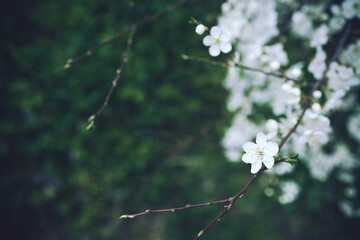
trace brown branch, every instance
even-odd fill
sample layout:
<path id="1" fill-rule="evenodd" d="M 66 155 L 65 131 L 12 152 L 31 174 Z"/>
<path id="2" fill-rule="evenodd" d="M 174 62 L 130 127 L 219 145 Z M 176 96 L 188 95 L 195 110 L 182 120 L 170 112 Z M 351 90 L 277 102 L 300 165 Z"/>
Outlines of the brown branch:
<path id="1" fill-rule="evenodd" d="M 202 235 L 206 232 L 216 223 L 220 221 L 222 217 L 228 213 L 231 209 L 236 200 L 244 195 L 250 186 L 261 173 L 267 169 L 264 164 L 263 164 L 260 170 L 255 174 L 252 177 L 246 184 L 234 197 L 230 198 L 231 200 L 229 204 L 225 206 L 225 209 L 214 219 L 204 228 L 202 229 L 194 239 L 195 240 L 199 239 Z M 283 162 L 287 162 L 295 156 L 295 155 L 290 157 L 281 159 L 275 161 L 274 165 Z"/>
<path id="2" fill-rule="evenodd" d="M 297 79 L 289 77 L 285 74 L 280 73 L 276 72 L 265 71 L 265 70 L 258 68 L 250 67 L 242 64 L 229 61 L 227 63 L 213 60 L 208 60 L 210 59 L 194 56 L 183 55 L 182 58 L 185 60 L 192 60 L 206 63 L 219 66 L 226 68 L 233 66 L 246 70 L 256 72 L 258 72 L 268 76 L 271 76 L 288 80 L 290 80 L 296 83 L 300 84 L 302 82 L 298 79 Z"/>
<path id="3" fill-rule="evenodd" d="M 226 214 L 230 211 L 232 207 L 236 200 L 242 196 L 247 190 L 250 186 L 261 173 L 265 169 L 264 166 L 259 170 L 259 172 L 254 175 L 253 176 L 241 190 L 232 198 L 230 202 L 220 214 L 204 228 L 202 229 L 194 239 L 195 240 L 199 239 L 202 235 L 206 232 Z"/>
<path id="4" fill-rule="evenodd" d="M 186 206 L 182 207 L 166 209 L 151 210 L 149 209 L 143 212 L 134 214 L 127 214 L 123 215 L 118 219 L 129 218 L 134 218 L 139 216 L 144 215 L 151 213 L 158 213 L 173 212 L 180 211 L 193 208 L 197 208 L 209 206 L 218 204 L 227 203 L 231 201 L 232 199 L 230 198 L 228 199 L 227 199 L 216 201 L 198 204 L 187 204 Z"/>
<path id="5" fill-rule="evenodd" d="M 220 204 L 229 203 L 229 205 L 225 206 L 228 210 L 229 211 L 233 204 L 237 199 L 243 195 L 259 174 L 265 170 L 267 170 L 267 168 L 263 165 L 261 169 L 252 177 L 240 192 L 239 192 L 233 197 L 226 199 L 210 202 L 198 204 L 187 204 L 186 206 L 182 207 L 165 209 L 161 209 L 153 210 L 149 209 L 139 213 L 133 214 L 126 214 L 119 217 L 120 219 L 129 218 L 133 219 L 139 216 L 144 215 L 151 213 L 158 213 L 173 212 L 180 211 L 193 208 L 198 208 L 203 207 Z M 287 161 L 294 157 L 295 156 L 290 157 L 277 160 L 274 164 L 277 164 L 283 162 L 289 162 Z M 202 229 L 203 233 L 208 230 L 206 230 Z M 222 216 L 226 214 L 225 212 Z"/>

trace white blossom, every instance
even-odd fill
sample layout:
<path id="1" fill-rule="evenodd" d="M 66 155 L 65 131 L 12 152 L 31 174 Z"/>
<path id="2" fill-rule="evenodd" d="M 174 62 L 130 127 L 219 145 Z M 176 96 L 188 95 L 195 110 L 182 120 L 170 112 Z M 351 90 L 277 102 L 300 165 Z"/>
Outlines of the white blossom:
<path id="1" fill-rule="evenodd" d="M 287 56 L 285 52 L 284 51 L 283 46 L 280 42 L 270 46 L 265 46 L 263 49 L 263 53 L 261 57 L 260 55 L 260 61 L 265 64 L 269 65 L 270 69 L 273 70 L 277 70 L 279 69 L 281 65 L 286 65 L 288 62 Z"/>
<path id="2" fill-rule="evenodd" d="M 327 33 L 328 35 L 328 30 L 327 26 L 323 24 L 312 34 L 310 45 L 312 47 L 318 47 L 323 45 L 327 43 L 328 39 Z"/>
<path id="3" fill-rule="evenodd" d="M 269 169 L 269 171 L 266 171 L 266 173 L 271 174 L 280 175 L 278 176 L 283 175 L 289 173 L 293 171 L 294 167 L 293 167 L 289 164 L 278 164 L 273 167 L 274 168 Z"/>
<path id="4" fill-rule="evenodd" d="M 347 92 L 352 86 L 359 85 L 360 83 L 360 79 L 356 78 L 353 72 L 352 68 L 347 68 L 349 67 L 342 66 L 335 62 L 332 62 L 326 75 L 329 79 L 328 85 L 330 89 L 336 90 L 343 89 Z"/>
<path id="5" fill-rule="evenodd" d="M 360 1 L 358 0 L 347 0 L 343 2 L 342 7 L 344 16 L 348 19 L 350 19 L 354 17 L 356 17 L 360 18 Z"/>
<path id="6" fill-rule="evenodd" d="M 293 86 L 292 82 L 290 82 L 282 85 L 282 89 L 286 94 L 287 95 L 283 96 L 283 100 L 287 103 L 285 104 L 292 105 L 297 104 L 300 102 L 300 98 L 301 92 L 299 88 Z"/>
<path id="7" fill-rule="evenodd" d="M 302 12 L 298 11 L 300 12 L 295 12 L 292 17 L 292 30 L 300 36 L 305 36 L 309 34 L 311 32 L 312 28 L 312 22 L 308 17 L 307 15 Z"/>
<path id="8" fill-rule="evenodd" d="M 267 139 L 272 139 L 276 138 L 279 127 L 279 125 L 277 121 L 273 119 L 269 119 L 266 123 L 265 126 L 265 130 L 267 134 L 266 135 Z"/>
<path id="9" fill-rule="evenodd" d="M 287 204 L 293 202 L 297 197 L 300 191 L 300 188 L 298 184 L 293 181 L 288 181 L 280 184 L 280 189 L 281 187 L 282 194 L 279 198 L 280 203 L 285 204 Z"/>
<path id="10" fill-rule="evenodd" d="M 342 53 L 340 58 L 343 63 L 348 64 L 352 66 L 356 69 L 357 69 L 358 75 L 360 72 L 360 38 L 356 43 L 350 44 Z"/>
<path id="11" fill-rule="evenodd" d="M 328 134 L 329 134 L 331 130 L 330 125 L 330 120 L 326 117 L 324 115 L 320 114 L 318 110 L 307 110 L 303 118 L 303 126 L 299 127 L 299 131 L 301 131 L 304 138 L 306 142 L 310 144 L 310 146 L 317 147 L 321 144 L 327 143 L 328 139 Z"/>
<path id="12" fill-rule="evenodd" d="M 327 101 L 325 104 L 324 108 L 324 112 L 328 112 L 337 108 L 343 103 L 342 98 L 343 98 L 345 94 L 345 90 L 341 89 L 339 89 L 332 92 L 328 92 L 327 97 Z"/>
<path id="13" fill-rule="evenodd" d="M 286 75 L 287 77 L 296 79 L 300 77 L 302 73 L 301 67 L 302 69 L 303 65 L 302 63 L 298 63 L 296 64 L 291 67 L 286 71 Z"/>
<path id="14" fill-rule="evenodd" d="M 321 47 L 317 47 L 315 58 L 311 61 L 308 67 L 309 73 L 310 71 L 317 80 L 321 79 L 326 68 L 325 59 L 326 61 L 326 54 L 322 49 Z"/>
<path id="15" fill-rule="evenodd" d="M 317 99 L 321 98 L 322 94 L 321 91 L 317 90 L 313 92 L 313 97 Z"/>
<path id="16" fill-rule="evenodd" d="M 337 32 L 340 30 L 341 30 L 345 23 L 345 17 L 342 12 L 340 7 L 337 5 L 332 5 L 331 7 L 331 11 L 333 15 L 329 23 L 329 31 L 333 32 L 331 33 Z"/>
<path id="17" fill-rule="evenodd" d="M 205 31 L 206 29 L 204 25 L 202 24 L 198 24 L 195 30 L 198 35 L 202 35 Z"/>
<path id="18" fill-rule="evenodd" d="M 214 57 L 219 56 L 220 52 L 227 53 L 231 51 L 232 47 L 230 42 L 230 38 L 228 34 L 224 32 L 223 31 L 220 27 L 216 26 L 212 27 L 210 31 L 210 35 L 206 36 L 203 40 L 203 44 L 210 47 L 209 50 L 209 54 Z"/>
<path id="19" fill-rule="evenodd" d="M 359 112 L 356 114 L 351 116 L 348 121 L 347 126 L 348 131 L 352 137 L 360 143 L 360 112 Z"/>
<path id="20" fill-rule="evenodd" d="M 271 168 L 274 164 L 274 157 L 278 152 L 279 148 L 277 143 L 273 142 L 267 142 L 267 138 L 266 138 L 265 134 L 261 132 L 257 134 L 256 139 L 256 143 L 252 142 L 248 142 L 244 144 L 243 143 L 243 148 L 246 153 L 242 156 L 242 158 L 243 162 L 252 164 L 251 165 L 251 173 L 255 174 L 259 171 L 263 163 L 267 168 Z"/>
<path id="21" fill-rule="evenodd" d="M 227 0 L 222 6 L 223 13 L 218 20 L 218 26 L 230 36 L 229 41 L 236 43 L 233 62 L 270 72 L 281 70 L 287 77 L 299 80 L 299 86 L 303 86 L 301 82 L 301 76 L 308 77 L 310 72 L 317 81 L 326 76 L 326 85 L 321 85 L 321 90 L 313 93 L 314 103 L 311 108 L 307 110 L 299 126 L 282 148 L 282 153 L 290 155 L 295 152 L 300 154 L 307 165 L 312 177 L 316 179 L 325 180 L 336 166 L 340 172 L 346 172 L 352 176 L 353 161 L 347 159 L 352 159 L 349 150 L 340 150 L 338 141 L 334 141 L 336 149 L 333 155 L 325 154 L 321 148 L 325 143 L 336 138 L 330 134 L 332 130 L 329 119 L 326 115 L 335 109 L 347 105 L 349 111 L 353 111 L 354 102 L 345 93 L 359 82 L 356 77 L 360 76 L 360 39 L 352 43 L 344 42 L 343 49 L 338 59 L 338 66 L 326 66 L 327 55 L 323 49 L 324 45 L 330 42 L 336 44 L 335 34 L 340 31 L 348 20 L 345 16 L 344 11 L 352 12 L 355 7 L 349 3 L 360 2 L 345 0 L 340 5 L 326 4 L 320 1 L 316 5 L 312 3 L 304 5 L 292 15 L 291 30 L 280 37 L 277 25 L 277 10 L 285 6 L 274 0 L 255 0 L 249 1 Z M 263 131 L 266 135 L 267 141 L 278 141 L 280 136 L 284 137 L 295 126 L 302 111 L 300 100 L 303 89 L 283 78 L 274 77 L 257 72 L 236 69 L 235 66 L 230 66 L 224 84 L 225 88 L 230 91 L 227 104 L 229 111 L 234 111 L 236 115 L 235 121 L 226 133 L 222 142 L 227 158 L 231 161 L 237 161 L 241 159 L 248 161 L 248 151 L 243 157 L 241 146 L 257 133 Z M 294 54 L 288 55 L 286 51 L 290 49 L 293 54 L 294 49 L 288 48 L 284 49 L 283 46 L 291 46 L 294 34 L 304 39 L 296 39 L 305 43 L 300 45 L 298 51 L 304 51 L 300 58 L 293 58 Z M 356 124 L 359 120 L 354 115 L 349 118 L 347 126 L 349 134 L 358 133 Z M 281 164 L 266 172 L 284 173 L 293 169 L 289 164 Z M 263 163 L 254 152 L 251 164 L 252 171 L 256 173 Z M 271 112 L 257 113 L 258 107 L 267 108 L 270 103 Z M 298 3 L 294 1 L 285 7 L 289 9 L 297 9 Z M 313 58 L 309 63 L 308 54 L 312 47 L 316 51 Z M 265 116 L 273 116 L 277 121 L 271 119 L 262 124 Z M 351 69 L 353 78 L 344 77 Z M 333 44 L 329 45 L 326 49 L 333 53 Z M 249 119 L 256 113 L 256 123 Z M 349 10 L 344 9 L 345 3 L 348 4 Z M 304 89 L 310 89 L 313 83 Z M 353 18 L 358 13 L 351 13 Z M 327 67 L 329 71 L 325 73 Z M 348 98 L 350 103 L 346 103 Z"/>

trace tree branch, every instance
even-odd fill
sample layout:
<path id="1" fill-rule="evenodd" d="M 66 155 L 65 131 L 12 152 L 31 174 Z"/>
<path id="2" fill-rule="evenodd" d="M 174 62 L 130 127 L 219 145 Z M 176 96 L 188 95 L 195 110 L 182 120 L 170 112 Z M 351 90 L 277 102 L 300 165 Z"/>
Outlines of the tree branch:
<path id="1" fill-rule="evenodd" d="M 182 58 L 185 60 L 191 60 L 195 61 L 202 62 L 223 67 L 226 68 L 233 66 L 237 67 L 238 68 L 254 72 L 258 72 L 268 76 L 271 76 L 288 80 L 290 80 L 296 83 L 300 84 L 302 82 L 298 79 L 297 79 L 289 77 L 285 74 L 280 73 L 276 72 L 271 72 L 258 68 L 250 67 L 242 64 L 229 61 L 227 63 L 213 60 L 208 60 L 210 59 L 194 56 L 183 55 Z"/>
<path id="2" fill-rule="evenodd" d="M 180 211 L 193 208 L 198 208 L 203 207 L 220 204 L 229 202 L 233 199 L 230 198 L 228 199 L 227 199 L 216 201 L 198 204 L 187 204 L 186 206 L 182 207 L 166 209 L 151 210 L 149 209 L 143 212 L 134 214 L 127 214 L 123 215 L 118 219 L 129 218 L 134 218 L 139 216 L 144 215 L 151 213 L 158 213 L 173 212 Z"/>

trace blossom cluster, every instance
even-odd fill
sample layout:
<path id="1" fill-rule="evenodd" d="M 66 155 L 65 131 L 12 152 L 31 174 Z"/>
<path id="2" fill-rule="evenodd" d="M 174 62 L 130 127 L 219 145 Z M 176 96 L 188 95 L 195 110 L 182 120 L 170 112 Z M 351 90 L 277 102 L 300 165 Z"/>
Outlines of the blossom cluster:
<path id="1" fill-rule="evenodd" d="M 203 40 L 203 44 L 209 47 L 210 56 L 218 56 L 221 52 L 227 53 L 234 49 L 233 62 L 254 68 L 262 69 L 263 71 L 244 71 L 234 64 L 229 67 L 224 86 L 230 93 L 227 106 L 229 111 L 234 112 L 234 120 L 232 126 L 226 132 L 222 142 L 226 157 L 231 161 L 243 161 L 251 164 L 251 172 L 256 173 L 263 165 L 268 168 L 272 168 L 277 144 L 293 128 L 302 112 L 304 104 L 310 97 L 311 105 L 306 111 L 298 128 L 281 151 L 288 154 L 296 152 L 302 156 L 312 177 L 322 181 L 326 180 L 333 169 L 337 168 L 339 176 L 340 180 L 351 184 L 352 169 L 358 166 L 348 146 L 336 140 L 330 119 L 335 110 L 354 109 L 347 125 L 349 134 L 354 140 L 360 142 L 360 110 L 350 92 L 360 84 L 360 39 L 352 39 L 342 44 L 341 49 L 333 49 L 334 43 L 345 34 L 352 20 L 360 18 L 360 0 L 346 0 L 339 4 L 330 4 L 320 3 L 316 5 L 306 4 L 301 6 L 295 1 L 258 0 L 246 1 L 229 0 L 222 4 L 222 14 L 218 20 L 218 26 L 212 27 L 209 33 Z M 303 57 L 294 59 L 289 44 L 293 41 L 302 42 Z M 293 171 L 289 164 L 280 164 L 268 172 L 275 174 L 283 174 Z M 284 195 L 279 201 L 284 203 L 293 201 L 300 190 L 297 186 L 292 195 Z M 281 19 L 277 12 L 280 7 L 292 11 L 290 19 Z M 283 23 L 278 21 L 290 22 L 290 30 L 284 35 L 279 27 Z M 319 84 L 320 88 L 309 96 L 309 86 L 315 85 L 319 81 L 326 84 Z M 324 152 L 322 147 L 329 143 L 335 146 L 332 154 Z M 196 32 L 200 34 L 205 32 L 205 26 L 197 25 Z M 260 120 L 252 121 L 248 117 L 255 113 L 260 116 Z M 276 77 L 263 72 L 273 72 L 281 73 L 284 77 Z M 270 114 L 257 111 L 260 107 L 270 109 Z M 256 143 L 248 142 L 257 134 Z M 295 189 L 291 184 L 283 189 Z M 333 54 L 339 54 L 333 59 Z"/>

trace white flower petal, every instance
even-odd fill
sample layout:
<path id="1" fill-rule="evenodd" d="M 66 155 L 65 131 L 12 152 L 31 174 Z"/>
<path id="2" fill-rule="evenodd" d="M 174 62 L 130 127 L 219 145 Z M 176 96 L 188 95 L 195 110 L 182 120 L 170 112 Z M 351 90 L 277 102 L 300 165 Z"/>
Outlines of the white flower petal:
<path id="1" fill-rule="evenodd" d="M 264 164 L 268 169 L 273 167 L 274 163 L 274 158 L 272 156 L 265 154 L 263 157 L 263 162 Z"/>
<path id="2" fill-rule="evenodd" d="M 279 148 L 277 143 L 273 142 L 269 142 L 265 145 L 264 152 L 264 153 L 271 156 L 275 156 L 278 152 Z"/>
<path id="3" fill-rule="evenodd" d="M 210 46 L 209 50 L 209 54 L 214 57 L 218 56 L 220 53 L 220 48 L 218 44 L 214 44 Z"/>
<path id="4" fill-rule="evenodd" d="M 220 44 L 220 48 L 223 53 L 227 53 L 231 51 L 232 47 L 231 43 L 227 42 L 221 42 Z"/>
<path id="5" fill-rule="evenodd" d="M 223 32 L 222 33 L 220 37 L 220 40 L 223 42 L 229 42 L 230 41 L 230 37 L 227 33 Z"/>
<path id="6" fill-rule="evenodd" d="M 207 36 L 203 39 L 203 44 L 206 46 L 210 46 L 215 43 L 215 38 L 209 35 Z"/>
<path id="7" fill-rule="evenodd" d="M 256 143 L 260 148 L 264 148 L 267 142 L 267 141 L 266 137 L 264 133 L 261 132 L 257 134 L 256 139 Z"/>
<path id="8" fill-rule="evenodd" d="M 252 164 L 251 167 L 251 173 L 255 174 L 256 173 L 259 171 L 262 165 L 262 161 L 260 160 L 258 160 Z"/>
<path id="9" fill-rule="evenodd" d="M 203 24 L 199 24 L 199 26 L 198 24 L 195 30 L 197 34 L 202 35 L 205 31 L 205 26 Z"/>
<path id="10" fill-rule="evenodd" d="M 256 151 L 257 147 L 258 146 L 254 143 L 252 142 L 248 142 L 244 144 L 242 145 L 244 146 L 242 146 L 245 152 L 249 152 Z"/>
<path id="11" fill-rule="evenodd" d="M 216 26 L 215 26 L 211 28 L 210 32 L 211 36 L 212 36 L 217 39 L 219 38 L 222 32 L 221 28 Z"/>
<path id="12" fill-rule="evenodd" d="M 242 161 L 246 163 L 251 163 L 255 162 L 256 159 L 255 158 L 256 156 L 254 154 L 250 153 L 245 153 L 242 157 Z"/>

